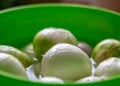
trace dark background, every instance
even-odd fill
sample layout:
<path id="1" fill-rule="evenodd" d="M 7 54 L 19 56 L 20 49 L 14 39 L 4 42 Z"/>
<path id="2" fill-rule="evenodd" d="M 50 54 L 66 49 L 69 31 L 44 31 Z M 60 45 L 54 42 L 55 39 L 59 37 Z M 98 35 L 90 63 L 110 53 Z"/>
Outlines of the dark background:
<path id="1" fill-rule="evenodd" d="M 0 0 L 0 10 L 3 9 L 16 6 L 28 4 L 44 3 L 69 3 L 82 4 L 96 6 L 101 7 L 112 10 L 119 12 L 120 12 L 120 0 Z"/>

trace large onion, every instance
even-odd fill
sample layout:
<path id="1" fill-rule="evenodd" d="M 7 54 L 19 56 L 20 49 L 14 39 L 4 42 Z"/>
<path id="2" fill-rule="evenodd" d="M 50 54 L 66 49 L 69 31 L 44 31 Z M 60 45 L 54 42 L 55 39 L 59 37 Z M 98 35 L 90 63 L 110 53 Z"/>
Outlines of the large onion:
<path id="1" fill-rule="evenodd" d="M 60 78 L 66 81 L 74 81 L 87 76 L 91 75 L 92 71 L 92 67 L 91 62 L 89 58 L 86 53 L 77 47 L 73 45 L 65 43 L 60 43 L 58 44 L 57 44 L 50 49 L 44 54 L 46 55 L 43 55 L 42 65 L 41 72 L 42 70 L 42 75 L 45 76 L 51 76 Z"/>

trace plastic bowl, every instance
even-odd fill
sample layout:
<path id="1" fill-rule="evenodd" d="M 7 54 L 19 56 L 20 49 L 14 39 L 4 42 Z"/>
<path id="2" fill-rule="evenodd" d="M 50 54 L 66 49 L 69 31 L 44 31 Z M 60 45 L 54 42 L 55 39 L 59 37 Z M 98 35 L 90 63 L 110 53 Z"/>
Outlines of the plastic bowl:
<path id="1" fill-rule="evenodd" d="M 34 35 L 40 30 L 47 27 L 57 27 L 64 28 L 69 30 L 75 35 L 78 40 L 87 42 L 93 46 L 100 41 L 106 38 L 114 38 L 120 40 L 120 14 L 115 12 L 106 10 L 104 9 L 86 6 L 75 5 L 71 4 L 39 4 L 37 5 L 32 5 L 17 7 L 4 10 L 0 11 L 0 44 L 9 45 L 19 48 L 23 47 L 25 45 L 30 42 L 32 42 Z M 0 85 L 2 86 L 6 86 L 10 85 L 15 86 L 51 86 L 49 85 L 53 86 L 53 84 L 45 84 L 37 82 L 30 81 L 24 80 L 15 76 L 11 76 L 10 74 L 0 72 Z M 80 84 L 78 85 L 81 86 L 103 86 L 108 85 L 112 86 L 116 84 L 116 85 L 120 85 L 119 80 L 120 82 L 120 78 L 116 78 L 114 79 L 107 80 L 105 81 L 97 82 L 86 84 Z M 78 84 L 64 84 L 64 86 L 69 86 L 69 85 L 73 86 L 77 86 Z M 60 84 L 54 84 L 57 86 Z"/>

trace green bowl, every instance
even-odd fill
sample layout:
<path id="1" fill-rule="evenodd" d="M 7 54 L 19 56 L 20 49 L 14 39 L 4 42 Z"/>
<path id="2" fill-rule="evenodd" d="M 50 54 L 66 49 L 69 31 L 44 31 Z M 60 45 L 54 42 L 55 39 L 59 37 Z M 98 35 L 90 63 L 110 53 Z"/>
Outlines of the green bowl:
<path id="1" fill-rule="evenodd" d="M 93 7 L 69 4 L 38 4 L 36 5 L 32 5 L 17 7 L 4 10 L 0 11 L 0 44 L 8 45 L 13 46 L 18 48 L 22 48 L 25 45 L 31 42 L 32 42 L 34 35 L 40 30 L 47 27 L 55 27 L 64 28 L 70 30 L 76 37 L 79 41 L 83 41 L 87 42 L 94 47 L 98 42 L 106 38 L 114 38 L 120 40 L 120 15 L 119 13 L 103 9 Z M 15 86 L 48 86 L 54 86 L 51 84 L 45 84 L 37 82 L 29 81 L 11 75 L 6 73 L 0 72 L 0 85 L 2 86 L 6 86 L 10 85 Z M 99 82 L 97 82 L 86 84 L 80 84 L 78 85 L 81 86 L 96 86 L 109 85 L 111 86 L 120 84 L 120 78 L 116 78 L 108 80 Z M 72 84 L 70 85 L 72 86 L 76 86 L 79 84 Z M 65 86 L 69 86 L 70 84 L 64 84 Z M 56 86 L 60 85 L 56 84 Z"/>

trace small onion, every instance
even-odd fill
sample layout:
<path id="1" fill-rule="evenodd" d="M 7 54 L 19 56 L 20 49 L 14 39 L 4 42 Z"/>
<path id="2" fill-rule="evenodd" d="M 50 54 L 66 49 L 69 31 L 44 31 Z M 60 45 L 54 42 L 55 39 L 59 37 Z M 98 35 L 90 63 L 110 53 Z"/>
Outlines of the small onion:
<path id="1" fill-rule="evenodd" d="M 69 31 L 61 28 L 46 28 L 42 30 L 37 33 L 34 38 L 33 43 L 33 47 L 35 54 L 35 56 L 40 62 L 42 58 L 42 54 L 43 56 L 48 50 L 49 49 L 53 46 L 58 43 L 67 43 L 72 44 L 77 46 L 77 41 L 73 34 Z"/>
<path id="2" fill-rule="evenodd" d="M 106 78 L 115 77 L 119 76 L 120 78 L 120 58 L 112 57 L 111 57 L 106 60 L 100 63 L 96 69 L 94 73 L 95 76 L 102 77 Z"/>
<path id="3" fill-rule="evenodd" d="M 38 61 L 35 57 L 33 48 L 33 44 L 31 43 L 29 43 L 29 44 L 25 46 L 22 50 L 27 56 L 28 54 L 28 56 L 31 60 L 32 61 L 32 65 L 33 71 L 36 77 L 39 77 L 41 70 L 41 62 Z"/>
<path id="4" fill-rule="evenodd" d="M 31 61 L 29 57 L 21 51 L 11 46 L 4 45 L 0 45 L 0 53 L 6 53 L 12 55 L 20 61 L 25 68 L 31 65 Z"/>
<path id="5" fill-rule="evenodd" d="M 91 62 L 89 58 L 86 53 L 77 47 L 73 45 L 65 43 L 61 43 L 57 44 L 47 51 L 43 57 L 41 71 L 43 76 L 51 76 L 60 78 L 66 81 L 74 81 L 81 78 L 91 75 L 92 71 L 92 67 Z"/>
<path id="6" fill-rule="evenodd" d="M 20 60 L 16 59 L 17 58 L 13 56 L 5 53 L 0 53 L 0 71 L 6 72 L 11 74 L 18 75 L 18 76 L 27 78 L 26 72 L 24 67 L 23 66 L 19 61 Z"/>
<path id="7" fill-rule="evenodd" d="M 31 60 L 33 63 L 34 61 L 35 55 L 34 54 L 33 45 L 34 44 L 30 43 L 29 44 L 25 46 L 22 50 Z"/>
<path id="8" fill-rule="evenodd" d="M 38 61 L 34 61 L 33 65 L 33 69 L 34 73 L 36 76 L 37 77 L 39 77 L 41 73 L 41 63 Z"/>
<path id="9" fill-rule="evenodd" d="M 79 41 L 78 43 L 78 47 L 81 49 L 90 57 L 92 52 L 92 47 L 88 44 L 84 42 Z"/>
<path id="10" fill-rule="evenodd" d="M 120 41 L 113 39 L 106 39 L 102 41 L 97 44 L 93 50 L 92 56 L 95 62 L 98 64 L 103 61 L 109 58 L 110 57 L 116 57 L 120 58 Z"/>

